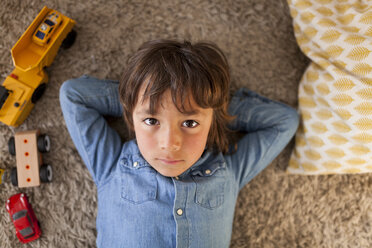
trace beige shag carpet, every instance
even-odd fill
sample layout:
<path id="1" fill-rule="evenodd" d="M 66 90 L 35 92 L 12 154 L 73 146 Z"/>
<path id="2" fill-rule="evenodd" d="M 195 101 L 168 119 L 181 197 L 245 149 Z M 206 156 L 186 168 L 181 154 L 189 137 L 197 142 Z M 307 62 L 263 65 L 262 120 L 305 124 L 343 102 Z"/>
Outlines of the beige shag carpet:
<path id="1" fill-rule="evenodd" d="M 10 50 L 44 5 L 58 10 L 77 21 L 76 29 L 78 36 L 75 44 L 68 50 L 61 50 L 52 65 L 47 70 L 51 80 L 45 93 L 24 124 L 15 129 L 0 123 L 0 167 L 9 169 L 15 166 L 15 158 L 8 154 L 7 140 L 15 131 L 39 128 L 50 135 L 52 142 L 51 152 L 44 156 L 44 160 L 52 165 L 54 170 L 54 182 L 39 187 L 20 190 L 9 184 L 0 185 L 0 248 L 17 247 L 95 247 L 95 221 L 97 202 L 95 187 L 87 170 L 79 157 L 66 129 L 59 104 L 59 89 L 63 81 L 86 74 L 102 78 L 119 79 L 128 58 L 144 41 L 158 38 L 187 39 L 192 41 L 207 40 L 217 43 L 227 55 L 230 64 L 235 87 L 245 86 L 266 96 L 296 107 L 298 83 L 308 62 L 297 46 L 287 4 L 284 0 L 180 0 L 149 0 L 125 1 L 95 0 L 89 1 L 55 0 L 40 1 L 32 0 L 1 0 L 0 5 L 0 70 L 2 82 L 13 68 Z M 253 247 L 372 247 L 372 176 L 368 174 L 360 175 L 345 175 L 311 176 L 287 175 L 285 171 L 293 144 L 292 142 L 273 163 L 241 191 L 237 204 L 231 244 L 232 248 Z M 7 198 L 18 192 L 27 192 L 42 227 L 42 238 L 27 245 L 22 245 L 15 236 L 15 231 L 5 207 Z M 121 120 L 113 120 L 113 125 L 120 129 Z"/>

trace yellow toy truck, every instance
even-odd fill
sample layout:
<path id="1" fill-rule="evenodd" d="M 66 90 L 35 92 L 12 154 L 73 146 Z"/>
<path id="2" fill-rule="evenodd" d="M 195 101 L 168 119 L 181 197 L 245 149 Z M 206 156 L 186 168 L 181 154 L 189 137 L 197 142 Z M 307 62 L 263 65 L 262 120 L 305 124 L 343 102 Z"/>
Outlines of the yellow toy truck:
<path id="1" fill-rule="evenodd" d="M 76 32 L 72 29 L 75 24 L 75 21 L 65 16 L 56 10 L 50 9 L 45 6 L 33 21 L 11 50 L 13 61 L 15 67 L 11 74 L 8 76 L 0 87 L 0 121 L 7 125 L 17 127 L 25 120 L 36 103 L 40 98 L 44 92 L 48 81 L 48 76 L 43 68 L 50 66 L 58 52 L 59 47 L 69 48 L 73 43 L 76 37 Z"/>
<path id="2" fill-rule="evenodd" d="M 11 137 L 8 142 L 9 153 L 16 156 L 17 167 L 12 169 L 10 173 L 10 178 L 12 185 L 20 187 L 28 187 L 39 186 L 41 182 L 51 182 L 53 177 L 51 164 L 43 164 L 42 153 L 50 151 L 50 139 L 48 135 L 44 134 L 40 134 L 40 130 L 31 130 L 27 131 L 17 132 L 14 137 Z"/>

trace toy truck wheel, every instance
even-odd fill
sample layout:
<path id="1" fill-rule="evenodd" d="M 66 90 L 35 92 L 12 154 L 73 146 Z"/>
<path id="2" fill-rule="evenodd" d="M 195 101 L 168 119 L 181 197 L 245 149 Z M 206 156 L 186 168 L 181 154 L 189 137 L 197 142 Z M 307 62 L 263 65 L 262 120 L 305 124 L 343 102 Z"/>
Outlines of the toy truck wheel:
<path id="1" fill-rule="evenodd" d="M 77 35 L 77 32 L 75 30 L 71 30 L 68 34 L 66 38 L 63 41 L 61 45 L 62 48 L 67 49 L 71 47 L 74 43 Z"/>
<path id="2" fill-rule="evenodd" d="M 17 170 L 17 168 L 12 168 L 11 170 L 11 174 L 10 176 L 11 182 L 13 186 L 18 186 Z"/>
<path id="3" fill-rule="evenodd" d="M 40 178 L 41 182 L 46 183 L 51 182 L 53 178 L 53 173 L 51 165 L 42 165 L 40 169 Z"/>
<path id="4" fill-rule="evenodd" d="M 10 154 L 14 156 L 16 154 L 15 147 L 15 138 L 13 137 L 11 137 L 8 142 L 8 149 Z"/>
<path id="5" fill-rule="evenodd" d="M 37 143 L 38 149 L 41 153 L 49 152 L 50 150 L 50 139 L 48 135 L 44 134 L 40 135 L 39 135 L 37 139 Z"/>
<path id="6" fill-rule="evenodd" d="M 46 87 L 46 83 L 43 83 L 39 85 L 35 90 L 31 98 L 32 103 L 34 103 L 35 104 L 41 97 L 45 91 Z"/>

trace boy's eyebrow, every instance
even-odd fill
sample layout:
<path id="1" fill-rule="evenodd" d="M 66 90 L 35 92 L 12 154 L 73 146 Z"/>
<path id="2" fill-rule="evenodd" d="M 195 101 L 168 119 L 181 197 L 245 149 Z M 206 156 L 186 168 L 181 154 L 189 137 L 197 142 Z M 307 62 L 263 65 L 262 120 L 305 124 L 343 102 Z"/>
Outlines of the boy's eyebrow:
<path id="1" fill-rule="evenodd" d="M 192 110 L 181 112 L 181 114 L 185 116 L 190 116 L 197 115 L 201 112 L 197 109 L 192 109 Z M 146 108 L 147 109 L 143 109 L 137 112 L 137 114 L 142 115 L 156 115 L 157 113 L 158 112 L 152 113 L 151 113 L 150 109 Z"/>

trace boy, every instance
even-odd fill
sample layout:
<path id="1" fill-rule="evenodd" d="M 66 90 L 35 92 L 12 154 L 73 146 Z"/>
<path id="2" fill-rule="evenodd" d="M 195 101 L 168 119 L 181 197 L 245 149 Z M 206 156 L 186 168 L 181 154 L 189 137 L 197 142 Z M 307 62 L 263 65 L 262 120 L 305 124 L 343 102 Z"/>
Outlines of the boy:
<path id="1" fill-rule="evenodd" d="M 87 166 L 97 186 L 98 198 L 97 235 L 97 247 L 198 247 L 229 247 L 235 206 L 239 190 L 268 165 L 281 151 L 293 136 L 298 126 L 298 116 L 295 110 L 283 104 L 269 100 L 245 89 L 240 89 L 229 102 L 229 89 L 230 79 L 227 61 L 220 49 L 213 44 L 157 40 L 145 43 L 130 60 L 119 84 L 115 81 L 101 80 L 87 76 L 67 81 L 61 87 L 60 100 L 67 127 L 79 153 Z M 122 116 L 136 139 L 122 144 L 119 135 L 105 122 L 104 115 Z M 228 145 L 228 126 L 233 130 L 245 133 L 244 137 L 235 145 Z"/>

